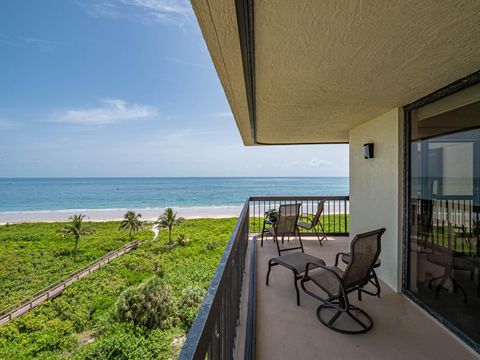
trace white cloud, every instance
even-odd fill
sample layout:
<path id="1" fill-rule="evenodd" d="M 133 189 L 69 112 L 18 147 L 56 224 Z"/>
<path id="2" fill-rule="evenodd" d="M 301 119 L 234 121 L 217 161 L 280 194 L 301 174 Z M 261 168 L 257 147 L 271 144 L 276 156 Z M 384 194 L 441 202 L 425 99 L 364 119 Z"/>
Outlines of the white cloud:
<path id="1" fill-rule="evenodd" d="M 175 14 L 179 15 L 191 13 L 191 9 L 188 5 L 188 1 L 176 0 L 120 0 L 120 2 L 126 5 L 135 6 L 150 10 L 159 14 L 163 14 L 168 15 Z"/>
<path id="2" fill-rule="evenodd" d="M 310 162 L 310 165 L 313 167 L 318 167 L 329 166 L 331 163 L 329 161 L 321 159 L 317 159 L 316 157 L 313 157 Z"/>
<path id="3" fill-rule="evenodd" d="M 193 12 L 190 3 L 185 0 L 118 0 L 116 1 L 110 0 L 97 1 L 92 4 L 86 4 L 77 0 L 77 4 L 83 8 L 89 15 L 97 17 L 121 18 L 126 18 L 135 19 L 142 22 L 153 22 L 167 23 L 182 27 L 187 22 L 193 19 Z"/>
<path id="4" fill-rule="evenodd" d="M 130 121 L 151 118 L 157 115 L 157 110 L 150 106 L 135 104 L 129 104 L 125 101 L 120 99 L 109 99 L 101 101 L 103 105 L 99 107 L 66 110 L 55 114 L 52 116 L 51 121 L 58 122 L 83 125 L 105 125 L 128 121 Z"/>
<path id="5" fill-rule="evenodd" d="M 98 17 L 117 18 L 122 16 L 122 15 L 114 4 L 108 1 L 99 1 L 94 3 L 88 4 L 84 3 L 80 1 L 75 2 L 84 9 L 86 13 L 94 17 Z"/>

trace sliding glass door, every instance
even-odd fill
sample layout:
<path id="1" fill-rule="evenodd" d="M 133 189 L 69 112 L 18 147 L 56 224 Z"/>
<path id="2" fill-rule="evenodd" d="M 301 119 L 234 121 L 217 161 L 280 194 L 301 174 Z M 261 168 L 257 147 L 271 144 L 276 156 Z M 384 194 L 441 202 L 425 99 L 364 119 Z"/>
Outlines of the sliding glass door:
<path id="1" fill-rule="evenodd" d="M 480 212 L 480 84 L 476 84 L 436 101 L 411 109 L 407 115 L 409 126 L 409 144 L 408 215 L 408 227 L 406 267 L 406 291 L 442 321 L 478 350 L 480 342 Z"/>

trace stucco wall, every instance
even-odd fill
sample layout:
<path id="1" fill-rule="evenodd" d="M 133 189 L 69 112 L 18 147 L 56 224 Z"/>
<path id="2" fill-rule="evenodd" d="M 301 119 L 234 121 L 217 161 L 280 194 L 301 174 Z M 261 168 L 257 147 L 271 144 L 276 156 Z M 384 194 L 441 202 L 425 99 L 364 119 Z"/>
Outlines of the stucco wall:
<path id="1" fill-rule="evenodd" d="M 394 109 L 351 130 L 349 135 L 350 171 L 350 191 L 351 235 L 384 227 L 388 230 L 383 234 L 381 258 L 382 265 L 378 272 L 379 277 L 397 292 L 401 290 L 401 198 L 401 165 L 402 161 L 401 128 L 401 109 Z M 362 145 L 366 143 L 374 143 L 374 159 L 364 159 Z"/>

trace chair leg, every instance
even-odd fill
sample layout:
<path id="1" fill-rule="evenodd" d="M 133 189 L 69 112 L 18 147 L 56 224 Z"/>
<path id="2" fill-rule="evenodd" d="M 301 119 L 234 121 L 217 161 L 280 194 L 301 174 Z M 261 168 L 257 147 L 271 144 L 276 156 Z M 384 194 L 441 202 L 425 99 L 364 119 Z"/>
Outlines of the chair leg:
<path id="1" fill-rule="evenodd" d="M 442 276 L 435 277 L 429 280 L 428 285 L 428 289 L 431 290 L 432 290 L 433 281 L 434 282 L 438 280 L 443 278 L 443 274 Z"/>
<path id="2" fill-rule="evenodd" d="M 272 264 L 272 260 L 269 260 L 268 266 L 268 270 L 266 280 L 266 286 L 270 285 L 269 284 L 269 278 L 271 270 Z"/>
<path id="3" fill-rule="evenodd" d="M 441 279 L 440 283 L 436 286 L 435 293 L 435 298 L 438 299 L 440 294 L 440 292 L 443 287 L 443 286 L 446 282 L 450 276 L 447 270 L 445 270 L 445 272 Z"/>
<path id="4" fill-rule="evenodd" d="M 302 253 L 304 253 L 304 249 L 301 237 L 300 232 L 298 228 L 298 226 L 296 229 L 299 240 L 299 241 L 301 248 Z"/>
<path id="5" fill-rule="evenodd" d="M 357 296 L 359 301 L 362 301 L 362 293 L 365 293 L 372 296 L 377 296 L 379 299 L 381 294 L 381 289 L 379 281 L 375 271 L 372 269 L 370 276 L 369 282 L 364 286 L 367 286 L 368 284 L 372 284 L 376 290 L 375 292 L 374 292 L 367 290 L 363 287 L 359 287 L 357 290 Z"/>
<path id="6" fill-rule="evenodd" d="M 275 242 L 277 247 L 278 255 L 281 256 L 281 251 L 280 247 L 279 240 L 275 234 L 274 236 L 274 242 Z"/>
<path id="7" fill-rule="evenodd" d="M 378 298 L 380 298 L 381 290 L 381 289 L 378 278 L 374 269 L 372 269 L 373 283 L 374 285 L 377 289 L 377 294 L 376 294 Z"/>
<path id="8" fill-rule="evenodd" d="M 298 286 L 297 281 L 298 280 L 297 276 L 294 271 L 293 273 L 294 277 L 294 282 L 296 293 L 297 306 L 300 306 L 300 298 Z"/>
<path id="9" fill-rule="evenodd" d="M 313 228 L 316 236 L 319 242 L 320 246 L 323 246 L 322 241 L 322 239 L 320 237 L 316 227 Z"/>
<path id="10" fill-rule="evenodd" d="M 318 225 L 320 227 L 322 235 L 322 241 L 325 241 L 323 240 L 327 241 L 328 239 L 325 233 L 325 231 L 322 223 L 319 220 Z"/>
<path id="11" fill-rule="evenodd" d="M 457 293 L 459 288 L 460 292 L 461 291 L 464 297 L 464 303 L 466 304 L 468 300 L 468 296 L 464 288 L 453 278 L 451 278 L 453 283 L 454 289 L 454 293 Z"/>

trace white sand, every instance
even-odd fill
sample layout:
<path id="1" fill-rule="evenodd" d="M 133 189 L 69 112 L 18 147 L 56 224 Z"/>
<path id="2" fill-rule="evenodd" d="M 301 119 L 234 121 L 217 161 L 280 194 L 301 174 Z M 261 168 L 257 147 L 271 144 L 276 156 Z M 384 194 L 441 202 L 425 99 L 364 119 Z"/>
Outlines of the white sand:
<path id="1" fill-rule="evenodd" d="M 57 222 L 68 221 L 69 217 L 75 214 L 82 214 L 86 215 L 88 221 L 118 221 L 123 219 L 123 216 L 127 210 L 132 210 L 141 213 L 143 220 L 151 221 L 155 220 L 163 213 L 164 209 L 75 209 L 73 210 L 41 211 L 22 211 L 0 212 L 0 224 L 12 223 L 35 222 Z M 197 207 L 173 208 L 177 212 L 179 216 L 189 219 L 200 218 L 223 218 L 238 217 L 243 206 L 213 206 L 211 207 Z"/>

